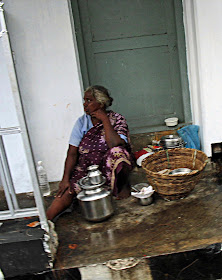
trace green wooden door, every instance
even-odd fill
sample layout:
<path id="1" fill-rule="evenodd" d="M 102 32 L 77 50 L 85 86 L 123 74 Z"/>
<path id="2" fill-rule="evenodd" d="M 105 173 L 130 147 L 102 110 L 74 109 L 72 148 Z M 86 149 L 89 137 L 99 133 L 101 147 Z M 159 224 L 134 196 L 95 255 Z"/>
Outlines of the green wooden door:
<path id="1" fill-rule="evenodd" d="M 72 0 L 78 42 L 79 46 L 82 73 L 85 87 L 89 85 L 98 84 L 105 86 L 110 90 L 114 100 L 112 109 L 124 115 L 128 121 L 131 131 L 138 132 L 150 131 L 153 127 L 157 128 L 164 124 L 165 117 L 178 116 L 180 123 L 185 121 L 184 94 L 190 95 L 184 92 L 181 82 L 181 65 L 179 58 L 177 39 L 179 30 L 178 25 L 182 24 L 182 16 L 178 16 L 178 12 L 182 14 L 181 0 L 82 0 L 76 1 Z M 181 20 L 177 25 L 176 20 Z"/>

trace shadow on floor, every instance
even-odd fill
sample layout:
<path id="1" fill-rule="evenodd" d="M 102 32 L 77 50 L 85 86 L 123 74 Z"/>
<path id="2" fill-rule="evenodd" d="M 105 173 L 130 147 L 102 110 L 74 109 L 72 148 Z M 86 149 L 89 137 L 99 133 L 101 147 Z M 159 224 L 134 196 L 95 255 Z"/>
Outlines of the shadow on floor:
<path id="1" fill-rule="evenodd" d="M 59 270 L 51 271 L 40 274 L 32 275 L 30 274 L 19 276 L 7 278 L 4 279 L 7 280 L 80 280 L 82 279 L 78 268 L 74 268 L 70 269 L 64 270 Z"/>
<path id="2" fill-rule="evenodd" d="M 222 278 L 222 265 L 221 267 L 222 259 L 222 254 L 220 250 L 220 244 L 215 244 L 215 246 L 208 247 L 208 249 L 198 250 L 164 256 L 160 256 L 148 259 L 148 261 L 152 274 L 153 280 L 203 280 L 208 279 L 214 280 Z"/>

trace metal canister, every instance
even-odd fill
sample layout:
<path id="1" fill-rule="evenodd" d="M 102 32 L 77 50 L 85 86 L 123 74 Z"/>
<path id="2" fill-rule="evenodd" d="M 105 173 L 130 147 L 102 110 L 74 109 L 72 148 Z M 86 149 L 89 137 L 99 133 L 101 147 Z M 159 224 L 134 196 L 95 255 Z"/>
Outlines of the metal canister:
<path id="1" fill-rule="evenodd" d="M 92 165 L 87 168 L 88 172 L 88 177 L 91 184 L 95 185 L 100 184 L 103 180 L 101 171 L 99 170 L 99 166 L 97 165 Z"/>

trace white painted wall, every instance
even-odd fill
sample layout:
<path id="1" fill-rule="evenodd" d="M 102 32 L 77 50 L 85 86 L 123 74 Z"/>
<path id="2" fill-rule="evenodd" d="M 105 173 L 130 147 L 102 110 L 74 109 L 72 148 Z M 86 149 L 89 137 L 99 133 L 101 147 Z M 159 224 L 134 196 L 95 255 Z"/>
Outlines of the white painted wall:
<path id="1" fill-rule="evenodd" d="M 222 69 L 222 34 L 221 30 L 222 22 L 222 0 L 198 0 L 196 3 L 196 13 L 197 19 L 196 24 L 198 32 L 197 40 L 198 44 L 200 63 L 201 87 L 201 94 L 203 110 L 202 112 L 203 132 L 203 144 L 204 150 L 209 156 L 211 153 L 211 143 L 222 142 L 222 111 L 221 107 L 222 101 L 222 81 L 221 77 Z"/>
<path id="2" fill-rule="evenodd" d="M 10 168 L 12 172 L 12 180 L 15 187 L 16 192 L 19 193 L 25 191 L 27 192 L 32 191 L 32 186 L 31 179 L 26 156 L 21 134 L 14 134 L 10 135 L 6 135 L 2 136 L 3 141 L 5 150 Z M 5 59 L 3 44 L 0 38 L 0 73 L 1 81 L 5 81 L 0 83 L 0 127 L 3 128 L 14 127 L 19 126 L 18 118 L 17 117 L 13 95 L 9 78 L 8 73 L 7 63 Z M 0 177 L 0 185 L 2 181 Z"/>
<path id="3" fill-rule="evenodd" d="M 191 93 L 192 106 L 194 123 L 200 125 L 203 151 L 209 156 L 211 156 L 211 143 L 222 142 L 222 112 L 221 108 L 222 100 L 222 81 L 221 77 L 222 69 L 222 34 L 221 30 L 222 22 L 222 0 L 184 0 L 185 14 L 185 25 L 187 45 L 189 73 L 189 78 Z"/>
<path id="4" fill-rule="evenodd" d="M 56 181 L 61 179 L 68 140 L 74 122 L 83 112 L 81 97 L 81 79 L 78 69 L 78 55 L 75 41 L 73 37 L 67 0 L 19 0 L 7 0 L 4 6 L 8 28 L 15 57 L 17 73 L 35 160 L 43 160 L 48 172 L 49 181 Z M 222 0 L 184 0 L 184 13 L 190 86 L 193 118 L 195 123 L 200 125 L 203 150 L 210 156 L 211 152 L 211 143 L 222 141 L 222 112 L 221 108 L 222 96 L 220 92 L 222 88 L 222 51 L 221 47 L 222 39 L 221 25 Z M 17 168 L 17 175 L 24 171 L 21 163 Z"/>
<path id="5" fill-rule="evenodd" d="M 4 7 L 6 20 L 12 47 L 15 57 L 15 64 L 29 132 L 34 155 L 35 161 L 42 160 L 47 170 L 49 181 L 57 181 L 61 179 L 63 170 L 64 162 L 68 145 L 68 141 L 74 121 L 83 113 L 82 100 L 81 91 L 82 93 L 81 78 L 78 71 L 78 65 L 75 41 L 73 38 L 72 27 L 70 20 L 68 4 L 67 0 L 19 0 L 6 0 Z M 15 172 L 20 173 L 24 172 L 21 164 Z"/>

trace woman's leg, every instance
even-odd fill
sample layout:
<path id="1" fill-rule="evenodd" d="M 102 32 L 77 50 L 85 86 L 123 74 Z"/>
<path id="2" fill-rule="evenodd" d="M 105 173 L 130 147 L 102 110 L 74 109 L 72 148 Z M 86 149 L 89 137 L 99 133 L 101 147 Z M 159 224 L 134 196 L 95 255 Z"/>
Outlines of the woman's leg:
<path id="1" fill-rule="evenodd" d="M 119 199 L 126 198 L 130 196 L 129 174 L 132 169 L 133 163 L 130 155 L 126 150 L 124 147 L 115 147 L 108 150 L 104 157 L 103 174 L 106 174 L 107 184 L 110 185 L 114 196 L 118 197 Z"/>
<path id="2" fill-rule="evenodd" d="M 116 185 L 118 193 L 117 194 L 117 199 L 123 199 L 129 197 L 131 192 L 130 187 L 129 179 L 129 175 L 130 171 L 128 166 L 125 164 L 123 164 L 123 166 L 121 170 L 117 175 Z"/>
<path id="3" fill-rule="evenodd" d="M 63 195 L 62 197 L 56 197 L 53 201 L 49 208 L 48 209 L 46 213 L 48 220 L 52 220 L 59 214 L 70 206 L 72 202 L 75 195 L 75 193 L 71 194 L 70 195 L 68 188 Z"/>

